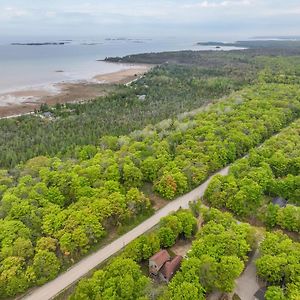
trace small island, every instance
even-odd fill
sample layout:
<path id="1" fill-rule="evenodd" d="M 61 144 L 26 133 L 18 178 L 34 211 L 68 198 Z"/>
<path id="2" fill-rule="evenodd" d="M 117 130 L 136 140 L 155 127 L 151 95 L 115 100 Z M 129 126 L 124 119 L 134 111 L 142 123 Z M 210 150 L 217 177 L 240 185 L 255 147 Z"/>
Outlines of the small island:
<path id="1" fill-rule="evenodd" d="M 54 45 L 52 46 L 60 45 L 58 46 L 63 45 L 67 44 L 65 43 L 67 42 L 45 42 L 43 43 L 11 43 L 11 45 L 16 46 L 45 46 L 52 45 L 50 46 Z"/>

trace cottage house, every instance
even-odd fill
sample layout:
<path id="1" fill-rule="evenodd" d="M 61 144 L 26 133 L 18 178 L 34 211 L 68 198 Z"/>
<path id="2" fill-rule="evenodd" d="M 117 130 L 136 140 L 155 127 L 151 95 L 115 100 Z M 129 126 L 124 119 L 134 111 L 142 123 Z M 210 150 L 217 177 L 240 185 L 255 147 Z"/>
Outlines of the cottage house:
<path id="1" fill-rule="evenodd" d="M 273 199 L 272 202 L 274 205 L 277 205 L 282 208 L 285 207 L 286 207 L 287 203 L 288 202 L 284 199 L 280 197 L 277 197 Z"/>
<path id="2" fill-rule="evenodd" d="M 159 272 L 159 276 L 162 281 L 169 282 L 180 267 L 183 257 L 179 255 L 177 256 L 175 256 L 171 261 L 167 261 L 163 266 Z"/>
<path id="3" fill-rule="evenodd" d="M 146 95 L 138 95 L 138 99 L 141 101 L 144 101 L 146 99 Z"/>
<path id="4" fill-rule="evenodd" d="M 166 262 L 170 261 L 170 257 L 169 253 L 165 250 L 161 250 L 150 258 L 149 261 L 149 273 L 154 275 L 158 275 L 158 273 L 163 266 Z"/>
<path id="5" fill-rule="evenodd" d="M 53 114 L 50 112 L 45 112 L 41 115 L 45 118 L 52 118 Z"/>
<path id="6" fill-rule="evenodd" d="M 262 288 L 258 290 L 257 291 L 254 295 L 254 299 L 257 300 L 264 300 L 265 298 L 266 288 Z"/>

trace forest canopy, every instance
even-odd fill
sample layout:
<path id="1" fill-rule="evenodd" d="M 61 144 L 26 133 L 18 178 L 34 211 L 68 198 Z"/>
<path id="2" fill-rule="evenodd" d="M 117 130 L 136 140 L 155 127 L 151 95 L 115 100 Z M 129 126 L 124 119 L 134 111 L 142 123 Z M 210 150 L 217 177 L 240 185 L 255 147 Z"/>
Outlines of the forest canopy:
<path id="1" fill-rule="evenodd" d="M 10 143 L 1 143 L 1 154 L 16 157 L 3 159 L 11 166 L 23 159 L 22 164 L 12 169 L 0 171 L 0 276 L 1 298 L 7 298 L 25 291 L 30 287 L 43 284 L 56 277 L 59 272 L 84 256 L 112 232 L 147 217 L 153 213 L 153 206 L 147 194 L 143 192 L 145 185 L 164 198 L 170 200 L 193 189 L 214 173 L 250 152 L 249 157 L 234 164 L 228 177 L 213 179 L 205 197 L 212 206 L 231 209 L 238 216 L 245 216 L 259 208 L 266 208 L 260 212 L 270 228 L 278 225 L 286 229 L 299 232 L 299 209 L 289 206 L 283 209 L 262 206 L 263 201 L 270 202 L 269 196 L 277 195 L 287 198 L 291 204 L 298 204 L 299 150 L 299 121 L 283 131 L 284 140 L 280 134 L 256 150 L 252 150 L 299 118 L 300 114 L 299 63 L 298 59 L 259 57 L 258 60 L 265 69 L 249 79 L 250 85 L 245 87 L 247 80 L 239 75 L 239 70 L 228 71 L 228 63 L 218 71 L 191 67 L 169 65 L 158 67 L 131 87 L 125 88 L 101 103 L 105 107 L 111 104 L 111 110 L 107 111 L 111 122 L 115 121 L 116 109 L 130 108 L 130 113 L 115 128 L 117 134 L 148 122 L 158 122 L 124 135 L 103 135 L 82 125 L 82 135 L 75 124 L 84 124 L 85 118 L 69 116 L 75 123 L 63 123 L 66 137 L 60 138 L 69 154 L 64 157 L 50 156 L 39 156 L 26 160 L 27 154 L 21 159 L 5 149 Z M 183 282 L 182 290 L 187 292 L 194 283 L 193 293 L 203 297 L 203 288 L 207 290 L 217 289 L 226 292 L 232 290 L 234 281 L 242 272 L 248 253 L 252 248 L 249 237 L 250 227 L 244 224 L 240 225 L 230 219 L 225 226 L 222 221 L 209 220 L 194 243 L 190 258 L 198 266 L 209 263 L 219 275 L 211 281 L 201 282 L 199 273 L 196 282 Z M 144 293 L 148 282 L 137 269 L 135 263 L 147 258 L 160 247 L 171 247 L 179 236 L 189 238 L 194 235 L 195 220 L 182 211 L 180 214 L 163 219 L 158 234 L 138 241 L 130 251 L 136 255 L 128 257 L 132 272 L 128 279 L 128 288 L 121 285 L 119 298 L 136 292 L 138 297 Z M 17 123 L 33 126 L 29 118 L 3 121 L 1 128 L 10 141 L 14 141 Z M 82 137 L 87 131 L 95 137 L 94 141 L 73 151 L 68 141 L 73 139 L 68 129 Z M 113 282 L 114 278 L 99 292 L 104 298 L 110 296 L 111 286 L 119 287 L 122 282 Z M 215 244 L 222 238 L 226 241 L 218 251 L 211 244 L 211 232 L 216 232 Z M 53 112 L 57 119 L 52 124 L 64 122 L 64 112 L 58 108 Z M 229 96 L 203 107 L 198 107 L 206 102 L 207 97 L 218 98 L 230 92 Z M 56 153 L 51 146 L 51 139 L 41 135 L 47 141 L 39 144 L 49 152 Z M 165 110 L 159 111 L 153 99 L 163 99 Z M 146 94 L 149 101 L 146 107 L 138 98 L 138 94 Z M 145 114 L 152 106 L 149 119 L 135 108 L 140 106 L 145 108 Z M 130 289 L 130 284 L 137 280 L 140 284 L 140 290 Z M 18 140 L 18 153 L 22 156 L 24 143 Z M 170 119 L 170 98 L 174 99 L 175 106 Z M 100 282 L 108 274 L 104 271 L 98 273 Z M 227 267 L 232 271 L 227 277 L 221 277 Z M 92 110 L 98 103 L 92 102 L 85 105 Z M 183 273 L 194 268 L 187 263 Z M 93 119 L 88 120 L 96 128 L 99 124 Z M 225 69 L 231 74 L 238 72 L 234 77 L 227 77 Z M 195 104 L 199 109 L 187 112 L 186 107 L 193 109 Z M 143 121 L 134 124 L 134 116 Z M 103 124 L 109 125 L 108 119 L 103 118 Z M 132 122 L 133 127 L 127 127 L 127 122 Z M 170 294 L 178 292 L 171 287 Z M 93 109 L 96 115 L 102 110 Z M 177 112 L 185 112 L 176 117 Z M 228 197 L 233 190 L 234 196 Z M 26 135 L 26 130 L 19 133 Z M 120 260 L 116 265 L 123 265 Z"/>
<path id="2" fill-rule="evenodd" d="M 244 51 L 216 52 L 206 52 L 198 51 L 190 52 L 181 51 L 168 53 L 152 54 L 156 57 L 163 57 L 158 62 L 151 62 L 151 53 L 144 56 L 150 56 L 150 63 L 161 64 L 130 86 L 118 86 L 109 88 L 112 92 L 106 96 L 83 103 L 72 103 L 50 107 L 42 105 L 41 110 L 35 115 L 0 120 L 0 168 L 11 168 L 22 162 L 39 155 L 66 157 L 76 156 L 77 148 L 87 145 L 98 146 L 100 137 L 106 135 L 123 135 L 169 118 L 175 118 L 179 114 L 196 109 L 230 94 L 233 91 L 240 90 L 246 86 L 257 83 L 261 71 L 265 69 L 271 80 L 276 76 L 281 83 L 287 83 L 287 75 L 290 83 L 294 83 L 299 73 L 300 60 L 298 56 L 286 57 L 272 57 L 249 53 Z M 144 59 L 142 54 L 137 56 L 130 56 L 131 61 L 136 63 Z M 45 118 L 43 113 L 49 113 L 53 117 Z"/>
<path id="3" fill-rule="evenodd" d="M 225 208 L 233 212 L 240 217 L 244 217 L 255 216 L 264 222 L 269 229 L 277 226 L 290 231 L 300 232 L 300 154 L 300 120 L 297 121 L 264 143 L 261 147 L 251 150 L 248 156 L 235 162 L 230 168 L 230 175 L 223 177 L 218 175 L 213 179 L 205 193 L 204 198 L 211 206 L 219 208 Z M 279 201 L 279 205 L 275 200 Z"/>

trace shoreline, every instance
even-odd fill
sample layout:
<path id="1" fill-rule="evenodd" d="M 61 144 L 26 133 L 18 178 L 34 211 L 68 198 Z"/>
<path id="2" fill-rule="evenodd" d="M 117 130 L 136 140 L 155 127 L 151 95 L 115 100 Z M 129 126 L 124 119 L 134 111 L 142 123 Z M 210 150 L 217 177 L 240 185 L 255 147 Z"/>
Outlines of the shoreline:
<path id="1" fill-rule="evenodd" d="M 72 82 L 61 82 L 53 85 L 48 89 L 35 89 L 30 88 L 22 90 L 18 90 L 10 92 L 0 93 L 0 98 L 5 100 L 1 103 L 0 101 L 0 119 L 17 117 L 31 114 L 44 103 L 51 106 L 58 103 L 62 104 L 86 101 L 99 97 L 104 96 L 112 90 L 113 85 L 120 84 L 128 85 L 145 74 L 154 67 L 154 65 L 140 64 L 128 64 L 128 68 L 119 70 L 120 71 L 109 73 L 96 75 L 91 80 Z"/>

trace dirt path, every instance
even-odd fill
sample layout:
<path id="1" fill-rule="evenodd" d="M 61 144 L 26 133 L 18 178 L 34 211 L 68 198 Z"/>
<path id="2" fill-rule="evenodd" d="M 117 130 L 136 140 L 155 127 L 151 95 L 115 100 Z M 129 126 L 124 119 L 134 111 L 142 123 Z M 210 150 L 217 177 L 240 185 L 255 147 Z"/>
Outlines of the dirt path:
<path id="1" fill-rule="evenodd" d="M 198 200 L 199 198 L 203 196 L 206 189 L 213 176 L 204 183 L 190 192 L 176 199 L 158 211 L 151 217 L 124 235 L 96 252 L 85 258 L 76 264 L 67 271 L 52 281 L 32 291 L 21 299 L 34 300 L 46 300 L 52 298 L 77 281 L 82 277 L 101 263 L 119 251 L 125 246 L 138 237 L 159 223 L 160 219 L 173 211 L 176 211 L 180 208 L 189 208 L 189 202 Z M 227 175 L 228 173 L 229 167 L 226 167 L 216 174 Z"/>

